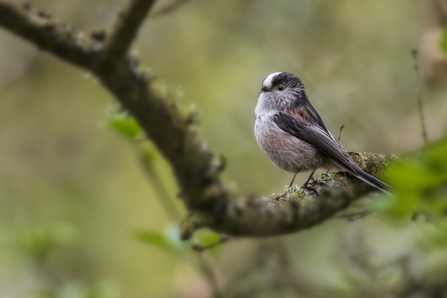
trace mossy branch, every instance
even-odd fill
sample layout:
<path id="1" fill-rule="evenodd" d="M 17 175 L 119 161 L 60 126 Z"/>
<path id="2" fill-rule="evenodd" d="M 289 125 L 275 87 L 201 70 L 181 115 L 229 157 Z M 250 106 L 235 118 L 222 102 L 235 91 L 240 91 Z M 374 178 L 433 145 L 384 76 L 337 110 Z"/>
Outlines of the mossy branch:
<path id="1" fill-rule="evenodd" d="M 191 214 L 181 225 L 182 236 L 185 240 L 191 235 L 194 227 L 199 228 L 205 226 L 223 234 L 237 236 L 264 237 L 291 233 L 310 228 L 323 222 L 339 212 L 347 208 L 351 203 L 375 189 L 347 173 L 338 172 L 331 174 L 326 173 L 310 184 L 310 189 L 302 189 L 296 186 L 289 189 L 287 194 L 279 199 L 273 197 L 260 197 L 240 196 L 228 197 L 217 208 Z M 377 177 L 381 176 L 383 169 L 391 163 L 397 160 L 397 156 L 361 152 L 359 153 L 350 153 L 351 157 L 367 172 Z"/>
<path id="2" fill-rule="evenodd" d="M 188 117 L 177 109 L 175 105 L 164 98 L 153 89 L 148 78 L 137 70 L 136 64 L 128 55 L 128 49 L 154 1 L 144 0 L 132 0 L 124 8 L 110 30 L 104 30 L 109 36 L 79 32 L 68 26 L 53 19 L 46 14 L 33 9 L 27 4 L 21 4 L 11 0 L 0 0 L 0 25 L 59 58 L 83 68 L 95 74 L 102 83 L 130 113 L 134 116 L 146 133 L 173 168 L 181 193 L 181 197 L 190 213 L 182 225 L 182 239 L 188 239 L 197 228 L 206 227 L 225 234 L 241 236 L 265 236 L 285 234 L 308 228 L 320 223 L 346 207 L 353 201 L 373 189 L 348 174 L 338 173 L 324 176 L 312 184 L 314 191 L 307 191 L 295 188 L 289 190 L 287 197 L 279 200 L 229 194 L 221 182 L 219 175 L 223 167 L 220 162 L 216 161 L 205 145 L 197 137 L 195 131 L 191 129 Z M 379 176 L 379 170 L 393 158 L 389 156 L 364 153 L 354 153 L 353 157 L 364 170 L 375 176 Z"/>

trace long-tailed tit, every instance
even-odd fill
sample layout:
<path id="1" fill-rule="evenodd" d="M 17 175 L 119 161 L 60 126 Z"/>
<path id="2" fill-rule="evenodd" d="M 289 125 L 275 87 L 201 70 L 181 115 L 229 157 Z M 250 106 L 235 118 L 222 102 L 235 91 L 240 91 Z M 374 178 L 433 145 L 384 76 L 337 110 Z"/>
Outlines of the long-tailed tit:
<path id="1" fill-rule="evenodd" d="M 306 187 L 316 169 L 323 168 L 330 170 L 339 170 L 348 172 L 368 184 L 388 194 L 392 191 L 391 187 L 361 169 L 350 156 L 341 144 L 326 127 L 319 115 L 307 98 L 303 85 L 299 78 L 290 73 L 284 72 L 276 72 L 268 75 L 263 81 L 255 110 L 255 123 L 254 130 L 257 142 L 262 150 L 279 169 L 289 172 L 294 173 L 289 188 L 293 184 L 296 174 L 300 172 L 311 171 L 311 174 L 302 187 Z"/>

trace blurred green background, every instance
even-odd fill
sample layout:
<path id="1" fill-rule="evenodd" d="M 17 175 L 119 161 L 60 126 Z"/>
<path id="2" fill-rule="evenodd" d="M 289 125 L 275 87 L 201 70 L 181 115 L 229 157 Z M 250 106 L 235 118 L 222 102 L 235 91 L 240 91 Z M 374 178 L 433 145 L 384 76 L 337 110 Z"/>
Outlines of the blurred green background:
<path id="1" fill-rule="evenodd" d="M 5 30 L 0 30 L 0 297 L 112 298 L 117 297 L 212 297 L 213 289 L 204 264 L 211 268 L 223 297 L 403 297 L 407 284 L 436 286 L 447 282 L 447 256 L 443 249 L 421 246 L 421 236 L 434 227 L 423 218 L 395 223 L 378 214 L 351 222 L 339 219 L 330 220 L 317 227 L 292 235 L 268 239 L 242 239 L 226 243 L 216 250 L 197 255 L 189 249 L 190 245 L 176 242 L 175 229 L 178 222 L 168 216 L 160 201 L 168 198 L 183 216 L 186 211 L 176 197 L 178 190 L 169 165 L 147 144 L 153 155 L 151 164 L 158 179 L 147 179 L 138 158 L 139 142 L 130 142 L 108 126 L 113 98 L 90 75 L 39 50 Z M 151 18 L 142 27 L 133 51 L 154 78 L 155 84 L 184 95 L 174 97 L 181 109 L 199 112 L 199 135 L 216 155 L 224 154 L 229 162 L 222 178 L 235 191 L 259 195 L 281 192 L 291 177 L 275 168 L 258 148 L 253 133 L 253 112 L 261 82 L 266 75 L 275 71 L 292 71 L 304 81 L 310 100 L 332 132 L 337 136 L 339 126 L 345 124 L 341 140 L 347 150 L 401 154 L 416 153 L 423 145 L 416 101 L 414 63 L 410 49 L 420 49 L 419 62 L 425 121 L 430 140 L 436 140 L 446 133 L 447 111 L 444 59 L 440 44 L 445 7 L 436 0 L 355 1 L 303 0 L 298 1 L 236 0 L 217 1 L 191 0 L 170 13 Z M 30 3 L 82 31 L 107 28 L 124 2 L 115 0 L 77 1 L 35 0 Z M 134 231 L 150 231 L 159 240 L 140 241 Z M 156 182 L 167 193 L 160 197 Z M 306 174 L 301 174 L 296 183 L 304 182 Z M 202 232 L 202 238 L 212 238 L 210 233 Z"/>

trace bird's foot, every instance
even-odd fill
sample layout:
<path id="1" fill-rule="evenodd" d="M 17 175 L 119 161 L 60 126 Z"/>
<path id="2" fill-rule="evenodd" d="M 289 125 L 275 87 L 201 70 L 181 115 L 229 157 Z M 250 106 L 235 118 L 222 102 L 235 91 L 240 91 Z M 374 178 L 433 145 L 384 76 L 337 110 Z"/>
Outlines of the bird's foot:
<path id="1" fill-rule="evenodd" d="M 282 193 L 280 194 L 279 194 L 272 199 L 277 200 L 278 200 L 282 197 L 286 195 L 288 192 L 289 191 L 286 191 Z"/>
<path id="2" fill-rule="evenodd" d="M 316 194 L 318 194 L 318 193 L 315 188 L 309 185 L 307 184 L 309 183 L 306 183 L 302 185 L 301 188 L 302 189 L 312 192 Z"/>

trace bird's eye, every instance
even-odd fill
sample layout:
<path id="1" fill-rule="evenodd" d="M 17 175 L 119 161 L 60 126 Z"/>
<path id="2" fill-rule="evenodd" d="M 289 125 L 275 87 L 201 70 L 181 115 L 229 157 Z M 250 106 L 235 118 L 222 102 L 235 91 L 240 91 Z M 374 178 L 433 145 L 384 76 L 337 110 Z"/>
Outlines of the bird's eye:
<path id="1" fill-rule="evenodd" d="M 283 91 L 284 89 L 285 88 L 281 85 L 278 85 L 277 89 L 280 91 Z"/>

